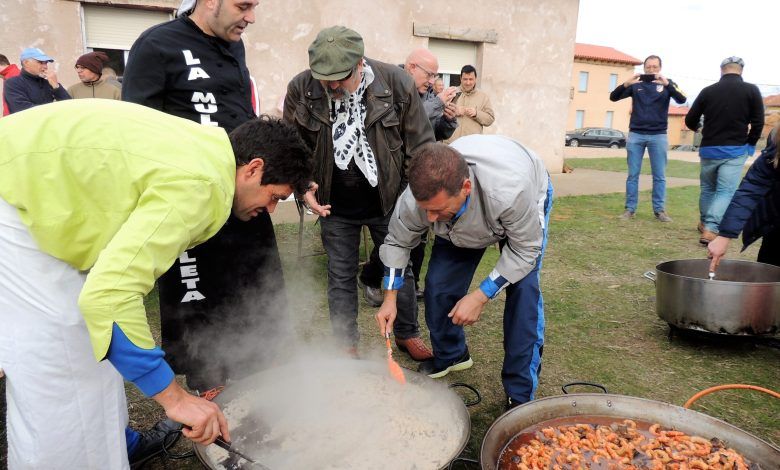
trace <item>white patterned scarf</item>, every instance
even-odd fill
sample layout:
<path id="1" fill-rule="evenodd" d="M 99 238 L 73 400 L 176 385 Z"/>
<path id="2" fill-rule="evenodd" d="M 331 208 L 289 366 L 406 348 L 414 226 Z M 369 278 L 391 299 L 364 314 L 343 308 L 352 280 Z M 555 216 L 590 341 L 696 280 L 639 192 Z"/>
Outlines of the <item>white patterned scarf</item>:
<path id="1" fill-rule="evenodd" d="M 361 83 L 356 91 L 344 99 L 338 99 L 332 100 L 332 110 L 331 119 L 333 120 L 332 131 L 335 165 L 342 170 L 346 170 L 352 158 L 372 187 L 376 187 L 378 182 L 376 160 L 368 142 L 365 130 L 366 105 L 367 99 L 365 93 L 366 89 L 375 77 L 370 66 L 364 61 Z"/>

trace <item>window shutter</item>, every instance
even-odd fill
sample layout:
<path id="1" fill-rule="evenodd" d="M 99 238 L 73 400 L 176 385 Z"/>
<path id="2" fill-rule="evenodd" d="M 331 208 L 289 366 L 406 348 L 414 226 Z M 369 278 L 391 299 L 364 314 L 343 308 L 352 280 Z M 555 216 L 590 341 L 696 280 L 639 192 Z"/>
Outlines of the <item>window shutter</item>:
<path id="1" fill-rule="evenodd" d="M 171 20 L 171 16 L 169 12 L 99 6 L 84 4 L 84 18 L 86 37 L 86 47 L 95 48 L 129 50 L 140 34 L 151 26 Z"/>
<path id="2" fill-rule="evenodd" d="M 437 57 L 439 64 L 439 73 L 443 74 L 447 73 L 452 74 L 459 75 L 462 67 L 465 65 L 473 65 L 476 69 L 477 51 L 477 44 L 472 42 L 439 39 L 429 38 L 428 49 Z"/>

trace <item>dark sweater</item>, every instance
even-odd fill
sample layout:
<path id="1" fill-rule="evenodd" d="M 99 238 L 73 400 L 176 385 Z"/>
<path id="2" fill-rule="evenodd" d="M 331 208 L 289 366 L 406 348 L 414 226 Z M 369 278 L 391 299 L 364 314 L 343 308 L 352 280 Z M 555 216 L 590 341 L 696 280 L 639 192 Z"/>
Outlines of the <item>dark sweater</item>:
<path id="1" fill-rule="evenodd" d="M 760 137 L 764 124 L 764 108 L 760 91 L 755 85 L 744 82 L 741 76 L 737 74 L 726 74 L 716 83 L 704 88 L 695 100 L 685 119 L 686 126 L 694 131 L 699 129 L 700 116 L 704 115 L 705 122 L 702 131 L 701 147 L 755 145 Z"/>
<path id="2" fill-rule="evenodd" d="M 245 63 L 245 49 L 242 41 L 230 42 L 204 34 L 189 17 L 183 16 L 169 22 L 155 26 L 142 33 L 131 48 L 123 79 L 122 99 L 157 109 L 163 112 L 208 125 L 217 125 L 230 132 L 244 122 L 255 117 L 251 101 L 251 85 L 248 70 Z"/>
<path id="3" fill-rule="evenodd" d="M 54 90 L 47 80 L 38 76 L 33 75 L 23 70 L 20 75 L 11 78 L 6 81 L 3 94 L 10 114 L 18 112 L 39 105 L 50 103 L 56 100 L 64 100 L 72 98 L 61 84 Z"/>
<path id="4" fill-rule="evenodd" d="M 631 132 L 642 134 L 666 134 L 668 123 L 668 113 L 670 100 L 674 99 L 678 104 L 683 104 L 687 99 L 684 94 L 670 78 L 668 86 L 664 86 L 653 83 L 639 82 L 627 87 L 621 84 L 610 93 L 610 100 L 615 102 L 632 96 L 632 109 L 629 128 Z"/>

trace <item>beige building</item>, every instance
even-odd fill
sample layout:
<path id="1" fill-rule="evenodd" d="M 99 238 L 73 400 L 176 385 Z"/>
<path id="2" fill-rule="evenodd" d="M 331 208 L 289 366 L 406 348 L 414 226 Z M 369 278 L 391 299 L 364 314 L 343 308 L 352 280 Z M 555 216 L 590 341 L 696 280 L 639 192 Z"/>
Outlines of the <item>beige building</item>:
<path id="1" fill-rule="evenodd" d="M 762 133 L 762 137 L 766 137 L 774 128 L 780 126 L 780 95 L 772 95 L 764 98 L 765 116 L 765 124 Z"/>
<path id="2" fill-rule="evenodd" d="M 689 110 L 689 106 L 670 106 L 669 110 L 667 134 L 668 136 L 668 146 L 683 145 L 685 144 L 690 145 L 694 144 L 694 137 L 695 133 L 686 127 L 684 120 Z"/>
<path id="3" fill-rule="evenodd" d="M 249 69 L 256 80 L 261 102 L 261 111 L 276 114 L 287 83 L 295 74 L 307 68 L 307 48 L 321 28 L 336 24 L 348 26 L 361 33 L 365 40 L 367 57 L 401 64 L 407 53 L 415 47 L 428 47 L 440 57 L 440 70 L 447 79 L 458 74 L 462 65 L 470 63 L 478 69 L 478 87 L 490 96 L 496 112 L 496 122 L 488 131 L 514 137 L 536 151 L 545 161 L 550 172 L 560 172 L 563 161 L 563 147 L 579 0 L 496 0 L 480 6 L 473 2 L 444 0 L 412 1 L 392 0 L 305 0 L 263 1 L 256 10 L 257 22 L 246 30 L 244 38 Z M 101 49 L 109 52 L 120 75 L 127 53 L 138 34 L 148 27 L 171 17 L 181 0 L 26 0 L 4 2 L 0 50 L 13 61 L 24 47 L 37 46 L 57 60 L 59 78 L 66 88 L 78 80 L 73 67 L 78 56 L 90 50 Z"/>
<path id="4" fill-rule="evenodd" d="M 635 72 L 635 66 L 641 64 L 640 60 L 610 47 L 578 43 L 575 47 L 569 94 L 570 98 L 566 128 L 570 130 L 586 127 L 603 127 L 616 129 L 627 133 L 629 129 L 631 102 L 630 98 L 614 102 L 610 101 L 609 95 L 619 84 L 628 80 Z"/>

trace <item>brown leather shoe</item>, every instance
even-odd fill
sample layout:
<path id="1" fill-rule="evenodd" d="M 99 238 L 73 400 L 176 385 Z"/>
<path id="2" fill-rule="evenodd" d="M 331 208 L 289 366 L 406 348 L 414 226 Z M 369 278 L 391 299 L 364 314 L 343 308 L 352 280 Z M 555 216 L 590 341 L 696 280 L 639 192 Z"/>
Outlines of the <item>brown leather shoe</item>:
<path id="1" fill-rule="evenodd" d="M 704 224 L 701 222 L 699 222 L 697 226 L 697 230 L 699 233 L 703 233 L 705 229 Z"/>
<path id="2" fill-rule="evenodd" d="M 717 237 L 718 235 L 717 233 L 710 231 L 705 228 L 702 233 L 699 242 L 704 245 L 707 245 Z"/>
<path id="3" fill-rule="evenodd" d="M 419 336 L 405 339 L 396 338 L 395 342 L 399 350 L 407 353 L 414 361 L 425 361 L 434 357 L 432 352 L 425 344 Z"/>

